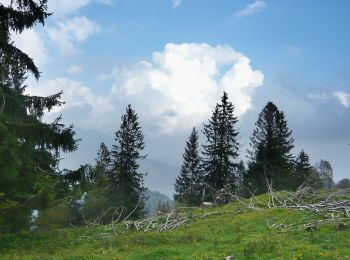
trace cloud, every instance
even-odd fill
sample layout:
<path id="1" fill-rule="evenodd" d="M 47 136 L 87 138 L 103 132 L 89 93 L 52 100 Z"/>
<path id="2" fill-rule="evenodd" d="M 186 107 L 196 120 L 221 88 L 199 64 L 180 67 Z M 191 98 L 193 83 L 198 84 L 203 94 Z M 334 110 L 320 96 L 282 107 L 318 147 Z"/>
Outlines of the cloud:
<path id="1" fill-rule="evenodd" d="M 11 5 L 11 0 L 2 0 L 2 3 L 0 3 L 4 6 L 6 6 L 6 7 Z"/>
<path id="2" fill-rule="evenodd" d="M 235 13 L 235 17 L 239 18 L 249 16 L 254 14 L 260 12 L 267 7 L 267 4 L 263 1 L 258 0 L 248 5 L 243 9 Z"/>
<path id="3" fill-rule="evenodd" d="M 348 93 L 337 91 L 339 92 L 334 92 L 332 93 L 334 97 L 336 97 L 340 104 L 346 108 L 349 108 L 350 106 L 350 93 Z"/>
<path id="4" fill-rule="evenodd" d="M 98 0 L 99 3 L 111 6 L 113 5 L 113 0 Z"/>
<path id="5" fill-rule="evenodd" d="M 56 18 L 62 18 L 62 17 L 76 12 L 80 9 L 84 7 L 93 2 L 95 2 L 106 5 L 113 5 L 113 0 L 55 0 L 51 1 L 48 1 L 48 8 L 49 12 L 53 12 L 54 13 L 53 17 Z"/>
<path id="6" fill-rule="evenodd" d="M 72 65 L 68 67 L 67 71 L 71 74 L 78 74 L 83 72 L 83 71 L 82 67 L 81 67 L 77 65 Z"/>
<path id="7" fill-rule="evenodd" d="M 65 22 L 61 21 L 57 23 L 55 27 L 48 28 L 47 30 L 49 38 L 54 42 L 58 44 L 62 52 L 66 54 L 72 53 L 77 51 L 77 44 L 85 41 L 86 39 L 100 31 L 100 27 L 95 22 L 90 20 L 84 16 L 77 16 Z"/>
<path id="8" fill-rule="evenodd" d="M 172 0 L 173 6 L 175 8 L 179 7 L 181 5 L 182 1 L 183 0 Z"/>
<path id="9" fill-rule="evenodd" d="M 326 101 L 328 98 L 329 97 L 328 94 L 324 93 L 307 93 L 307 97 L 310 99 L 312 99 L 320 101 Z"/>
<path id="10" fill-rule="evenodd" d="M 63 91 L 62 100 L 66 103 L 59 107 L 55 107 L 48 115 L 45 119 L 50 120 L 59 116 L 63 111 L 63 120 L 73 121 L 79 127 L 91 129 L 97 126 L 104 126 L 109 124 L 110 118 L 105 115 L 112 115 L 116 108 L 110 103 L 110 99 L 107 97 L 94 95 L 91 89 L 80 82 L 65 78 L 57 78 L 50 80 L 42 81 L 35 86 L 35 84 L 30 84 L 26 90 L 27 94 L 47 96 Z"/>
<path id="11" fill-rule="evenodd" d="M 78 82 L 60 78 L 42 83 L 42 87 L 33 89 L 33 91 L 45 91 L 50 90 L 51 95 L 53 90 L 64 90 L 63 100 L 67 102 L 63 108 L 65 113 L 79 113 L 78 126 L 88 127 L 109 133 L 115 130 L 119 117 L 127 104 L 131 103 L 142 121 L 155 134 L 171 134 L 186 131 L 208 120 L 216 103 L 220 101 L 223 91 L 227 91 L 230 99 L 235 106 L 235 114 L 239 116 L 245 113 L 252 105 L 251 95 L 255 89 L 263 84 L 264 75 L 259 71 L 252 69 L 249 58 L 226 45 L 211 46 L 207 44 L 187 43 L 177 44 L 168 43 L 162 51 L 153 53 L 151 61 L 141 61 L 125 66 L 112 69 L 112 76 L 114 81 L 108 94 L 99 96 L 92 94 L 92 90 Z M 85 111 L 77 112 L 77 108 Z"/>
<path id="12" fill-rule="evenodd" d="M 97 81 L 104 81 L 110 78 L 111 76 L 107 74 L 103 73 L 100 74 L 95 76 L 94 79 Z"/>
<path id="13" fill-rule="evenodd" d="M 168 43 L 162 52 L 157 52 L 153 54 L 151 62 L 141 61 L 130 66 L 115 70 L 116 80 L 111 93 L 118 96 L 124 96 L 133 103 L 138 105 L 140 111 L 144 111 L 149 120 L 156 123 L 161 131 L 169 133 L 184 129 L 188 129 L 203 122 L 209 118 L 214 105 L 218 101 L 224 90 L 228 92 L 230 98 L 236 107 L 236 114 L 240 115 L 246 112 L 251 106 L 251 91 L 263 83 L 263 74 L 259 71 L 255 71 L 251 68 L 249 58 L 225 45 L 211 46 L 207 44 L 174 44 Z"/>
<path id="14" fill-rule="evenodd" d="M 20 34 L 12 33 L 11 38 L 14 42 L 15 46 L 20 49 L 30 57 L 32 58 L 37 66 L 41 66 L 45 64 L 49 61 L 49 57 L 47 48 L 46 47 L 43 39 L 41 35 L 34 29 L 27 29 L 29 30 L 25 30 Z"/>
<path id="15" fill-rule="evenodd" d="M 56 0 L 54 1 L 48 1 L 48 9 L 49 11 L 54 13 L 54 17 L 60 17 L 77 11 L 81 8 L 85 6 L 90 3 L 90 0 L 73 0 L 75 1 L 69 0 Z"/>

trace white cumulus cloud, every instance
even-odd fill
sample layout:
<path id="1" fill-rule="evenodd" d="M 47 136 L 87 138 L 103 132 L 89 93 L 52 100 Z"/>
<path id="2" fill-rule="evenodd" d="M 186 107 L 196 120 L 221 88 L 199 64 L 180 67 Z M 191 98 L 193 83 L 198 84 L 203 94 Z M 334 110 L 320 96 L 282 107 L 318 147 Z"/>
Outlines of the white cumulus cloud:
<path id="1" fill-rule="evenodd" d="M 32 58 L 36 65 L 39 66 L 43 65 L 47 63 L 49 59 L 48 51 L 42 36 L 34 29 L 28 29 L 23 31 L 23 32 L 19 34 L 13 33 L 10 38 L 14 41 L 15 46 L 21 50 L 25 53 L 31 58 Z"/>
<path id="2" fill-rule="evenodd" d="M 100 27 L 95 22 L 90 20 L 84 16 L 77 16 L 65 22 L 61 21 L 57 23 L 55 27 L 47 28 L 49 38 L 56 43 L 57 43 L 62 51 L 67 54 L 68 53 L 77 52 L 77 44 L 85 41 L 86 39 L 100 31 Z"/>
<path id="3" fill-rule="evenodd" d="M 267 6 L 266 2 L 259 0 L 257 0 L 252 3 L 247 5 L 244 9 L 240 10 L 239 11 L 235 13 L 235 15 L 237 18 L 249 16 L 254 14 L 260 12 L 267 7 Z"/>
<path id="4" fill-rule="evenodd" d="M 74 119 L 74 124 L 79 127 L 86 128 L 91 128 L 104 126 L 110 124 L 110 117 L 105 115 L 115 115 L 116 111 L 110 102 L 110 98 L 103 96 L 98 96 L 93 93 L 91 88 L 77 81 L 66 78 L 55 78 L 55 79 L 43 81 L 36 85 L 31 83 L 26 90 L 27 94 L 36 95 L 47 96 L 63 91 L 62 99 L 60 99 L 66 103 L 61 106 L 56 107 L 48 114 L 47 119 L 51 120 L 63 113 L 63 118 L 65 121 L 65 115 L 70 114 L 72 119 Z"/>
<path id="5" fill-rule="evenodd" d="M 85 6 L 90 3 L 90 0 L 73 0 L 75 1 L 69 0 L 54 0 L 52 1 L 48 1 L 48 9 L 49 11 L 54 13 L 54 17 L 59 17 L 68 14 L 73 13 L 77 11 L 81 8 Z"/>
<path id="6" fill-rule="evenodd" d="M 336 91 L 338 92 L 333 92 L 334 97 L 338 98 L 337 99 L 340 103 L 340 104 L 346 108 L 349 108 L 350 106 L 350 93 L 340 92 L 342 91 Z"/>
<path id="7" fill-rule="evenodd" d="M 77 65 L 72 65 L 68 67 L 67 71 L 71 74 L 78 74 L 83 72 L 83 70 L 81 66 Z"/>
<path id="8" fill-rule="evenodd" d="M 63 99 L 66 103 L 63 114 L 82 109 L 87 112 L 75 112 L 77 119 L 76 125 L 91 128 L 108 133 L 114 131 L 121 114 L 127 104 L 131 103 L 148 129 L 154 129 L 154 133 L 172 134 L 178 131 L 186 131 L 208 120 L 216 103 L 218 103 L 224 91 L 228 92 L 230 101 L 235 105 L 235 114 L 239 116 L 245 113 L 252 105 L 251 95 L 255 89 L 263 84 L 264 75 L 259 71 L 252 68 L 249 58 L 226 45 L 213 46 L 206 44 L 189 43 L 176 44 L 168 43 L 162 51 L 153 53 L 151 61 L 140 61 L 129 65 L 112 69 L 112 75 L 115 79 L 108 94 L 102 95 L 93 94 L 92 90 L 81 83 L 67 79 L 58 78 L 54 80 L 41 83 L 39 88 L 31 89 L 37 94 L 44 94 L 48 95 L 61 90 L 64 91 Z"/>
<path id="9" fill-rule="evenodd" d="M 251 68 L 250 61 L 247 57 L 228 46 L 211 46 L 207 44 L 170 44 L 166 44 L 164 51 L 154 53 L 151 62 L 141 61 L 128 67 L 121 68 L 115 72 L 117 80 L 111 92 L 117 96 L 124 96 L 138 106 L 140 111 L 146 111 L 145 114 L 152 122 L 156 122 L 162 132 L 172 132 L 183 129 L 187 129 L 208 119 L 214 106 L 224 91 L 228 92 L 230 98 L 236 107 L 236 114 L 241 115 L 251 107 L 251 92 L 263 83 L 263 75 L 260 71 L 256 71 Z"/>

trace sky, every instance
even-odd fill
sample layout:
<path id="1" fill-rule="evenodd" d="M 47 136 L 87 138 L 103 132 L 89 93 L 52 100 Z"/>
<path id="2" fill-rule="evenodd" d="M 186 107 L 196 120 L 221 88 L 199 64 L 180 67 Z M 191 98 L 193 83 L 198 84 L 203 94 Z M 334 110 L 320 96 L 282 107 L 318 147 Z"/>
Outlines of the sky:
<path id="1" fill-rule="evenodd" d="M 30 80 L 28 93 L 38 95 L 50 95 L 63 90 L 63 100 L 66 104 L 47 115 L 45 120 L 51 120 L 61 114 L 65 124 L 74 124 L 78 138 L 82 138 L 79 149 L 72 154 L 63 154 L 62 167 L 73 169 L 84 163 L 93 163 L 99 145 L 103 140 L 110 148 L 114 142 L 114 134 L 120 125 L 120 118 L 129 102 L 137 112 L 145 136 L 147 159 L 142 164 L 142 169 L 148 172 L 145 183 L 149 188 L 171 195 L 174 179 L 179 171 L 185 142 L 194 126 L 200 131 L 209 118 L 223 91 L 227 91 L 239 121 L 241 159 L 246 160 L 245 156 L 251 134 L 260 111 L 268 101 L 274 102 L 285 114 L 295 142 L 293 153 L 298 154 L 302 148 L 309 154 L 312 164 L 322 159 L 330 161 L 333 168 L 335 181 L 350 176 L 349 168 L 350 148 L 350 34 L 348 28 L 350 21 L 350 0 L 322 1 L 300 0 L 218 0 L 49 0 L 49 11 L 54 13 L 43 26 L 39 25 L 18 35 L 11 35 L 16 45 L 32 57 L 42 73 L 40 81 Z M 6 5 L 10 0 L 0 0 Z"/>

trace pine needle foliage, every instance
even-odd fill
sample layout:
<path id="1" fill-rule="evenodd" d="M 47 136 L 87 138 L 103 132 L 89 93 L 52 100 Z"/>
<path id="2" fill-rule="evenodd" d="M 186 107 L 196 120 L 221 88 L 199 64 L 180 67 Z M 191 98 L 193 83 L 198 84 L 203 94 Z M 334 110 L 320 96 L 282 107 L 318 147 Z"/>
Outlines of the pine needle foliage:
<path id="1" fill-rule="evenodd" d="M 176 180 L 175 185 L 175 189 L 174 200 L 184 203 L 188 205 L 195 205 L 200 203 L 202 195 L 202 191 L 203 187 L 201 183 L 203 180 L 201 168 L 201 159 L 199 155 L 198 132 L 195 127 L 194 127 L 189 138 L 186 142 L 185 150 L 183 156 L 183 161 L 180 173 Z"/>
<path id="2" fill-rule="evenodd" d="M 113 147 L 111 153 L 112 167 L 109 176 L 109 189 L 111 198 L 115 201 L 116 205 L 123 206 L 130 212 L 135 208 L 139 202 L 139 205 L 133 214 L 133 217 L 139 217 L 144 215 L 145 198 L 143 197 L 142 192 L 146 190 L 143 185 L 145 174 L 139 172 L 139 160 L 144 159 L 147 155 L 141 155 L 142 150 L 145 148 L 144 140 L 144 136 L 141 129 L 136 112 L 132 108 L 129 104 L 126 109 L 126 113 L 121 118 L 122 122 L 119 130 L 116 131 L 115 136 L 115 140 L 116 144 Z"/>
<path id="3" fill-rule="evenodd" d="M 33 74 L 37 80 L 41 74 L 30 57 L 14 46 L 10 39 L 10 34 L 14 32 L 18 33 L 31 28 L 38 23 L 44 24 L 45 19 L 50 15 L 47 11 L 47 1 L 13 0 L 9 6 L 0 3 L 0 158 L 0 191 L 3 202 L 0 207 L 0 230 L 15 230 L 29 227 L 31 209 L 45 209 L 55 203 L 59 198 L 55 188 L 60 180 L 58 166 L 61 152 L 71 152 L 77 148 L 77 142 L 74 138 L 75 133 L 72 125 L 67 127 L 61 123 L 61 116 L 51 123 L 42 121 L 44 114 L 53 108 L 64 104 L 60 100 L 61 92 L 47 97 L 33 96 L 28 95 L 24 92 L 27 86 L 25 83 L 29 73 Z"/>
<path id="4" fill-rule="evenodd" d="M 245 178 L 245 185 L 252 191 L 257 191 L 258 193 L 265 192 L 267 188 L 266 180 L 271 183 L 275 189 L 285 189 L 292 188 L 292 161 L 293 157 L 291 151 L 294 146 L 294 140 L 291 136 L 292 132 L 288 127 L 283 111 L 279 111 L 276 105 L 271 102 L 268 102 L 261 112 L 255 125 L 256 126 L 251 137 L 250 148 L 248 151 L 249 157 L 248 172 Z"/>
<path id="5" fill-rule="evenodd" d="M 223 188 L 229 181 L 236 178 L 235 173 L 235 169 L 237 164 L 235 161 L 238 156 L 239 144 L 237 139 L 239 133 L 236 129 L 238 120 L 234 113 L 234 106 L 228 99 L 228 95 L 225 91 L 221 99 L 221 103 L 217 104 L 211 117 L 207 125 L 205 123 L 203 132 L 205 136 L 206 144 L 203 145 L 203 169 L 206 181 L 216 190 Z"/>

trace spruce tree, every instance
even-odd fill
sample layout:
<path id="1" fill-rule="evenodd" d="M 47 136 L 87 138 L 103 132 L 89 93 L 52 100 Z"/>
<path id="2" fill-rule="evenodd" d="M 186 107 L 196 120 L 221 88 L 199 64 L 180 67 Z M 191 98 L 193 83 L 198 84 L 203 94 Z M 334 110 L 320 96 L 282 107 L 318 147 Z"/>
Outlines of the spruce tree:
<path id="1" fill-rule="evenodd" d="M 17 66 L 31 72 L 36 77 L 34 78 L 39 79 L 40 73 L 38 69 L 31 58 L 13 45 L 10 39 L 11 32 L 21 33 L 23 30 L 31 28 L 38 23 L 44 24 L 46 18 L 52 14 L 47 12 L 47 0 L 41 0 L 37 1 L 31 0 L 12 0 L 10 7 L 0 3 L 0 53 L 6 57 L 8 63 L 15 67 Z M 3 74 L 7 74 L 6 69 L 0 65 L 0 77 L 2 78 Z"/>
<path id="2" fill-rule="evenodd" d="M 109 151 L 107 146 L 102 142 L 100 145 L 97 155 L 97 157 L 95 160 L 95 165 L 93 171 L 93 176 L 95 187 L 96 188 L 105 188 L 107 185 L 108 179 L 107 181 L 108 176 L 111 166 L 111 156 L 110 151 Z"/>
<path id="3" fill-rule="evenodd" d="M 308 154 L 303 150 L 301 150 L 294 162 L 294 169 L 293 180 L 294 188 L 296 189 L 302 185 L 302 184 L 306 184 L 307 181 L 310 180 L 311 176 L 312 167 L 310 164 L 310 162 Z"/>
<path id="4" fill-rule="evenodd" d="M 180 174 L 177 178 L 175 184 L 175 189 L 174 200 L 182 202 L 189 205 L 199 204 L 201 199 L 202 193 L 202 173 L 200 165 L 201 159 L 199 155 L 198 146 L 198 133 L 194 126 L 188 140 L 186 143 L 185 151 L 183 155 L 183 165 L 182 163 Z"/>
<path id="5" fill-rule="evenodd" d="M 221 99 L 221 103 L 217 104 L 215 108 L 212 116 L 208 124 L 205 124 L 203 132 L 206 139 L 206 143 L 203 147 L 203 168 L 206 182 L 214 189 L 217 190 L 223 188 L 228 182 L 235 183 L 234 179 L 236 179 L 235 170 L 237 164 L 235 160 L 238 156 L 239 144 L 237 138 L 239 132 L 235 129 L 238 121 L 234 114 L 234 107 L 232 103 L 228 101 L 228 96 L 225 91 Z"/>
<path id="6" fill-rule="evenodd" d="M 320 160 L 320 162 L 315 165 L 315 169 L 316 169 L 322 182 L 324 188 L 329 189 L 330 189 L 334 186 L 333 175 L 333 170 L 331 165 L 329 161 L 324 160 Z"/>
<path id="7" fill-rule="evenodd" d="M 284 113 L 277 108 L 272 102 L 268 102 L 261 112 L 255 125 L 256 127 L 251 137 L 250 148 L 248 151 L 249 156 L 248 171 L 243 184 L 252 191 L 260 193 L 268 191 L 267 190 L 266 180 L 272 185 L 274 189 L 278 189 L 292 188 L 292 156 L 291 151 L 294 146 L 293 144 L 294 140 L 291 136 L 292 132 L 288 128 Z"/>
<path id="8" fill-rule="evenodd" d="M 62 104 L 60 97 L 62 93 L 58 93 L 48 97 L 30 96 L 24 93 L 27 86 L 24 82 L 30 72 L 38 79 L 40 74 L 32 59 L 26 54 L 14 46 L 10 39 L 10 31 L 20 33 L 25 29 L 29 29 L 37 23 L 44 23 L 45 18 L 50 15 L 47 11 L 46 1 L 16 0 L 9 6 L 0 5 L 0 155 L 6 154 L 7 161 L 0 160 L 0 191 L 3 203 L 0 207 L 0 227 L 8 230 L 25 228 L 30 223 L 31 210 L 36 209 L 42 210 L 53 204 L 58 198 L 55 188 L 60 180 L 58 173 L 58 164 L 61 151 L 66 152 L 75 150 L 77 146 L 74 134 L 73 126 L 67 127 L 60 122 L 60 117 L 51 123 L 43 122 L 43 115 L 54 107 Z"/>
<path id="9" fill-rule="evenodd" d="M 123 205 L 129 212 L 135 208 L 139 201 L 139 205 L 133 214 L 133 217 L 139 217 L 144 215 L 145 198 L 142 193 L 146 190 L 143 185 L 144 175 L 138 171 L 139 167 L 138 161 L 147 157 L 141 153 L 145 146 L 144 141 L 144 137 L 139 124 L 137 115 L 130 105 L 127 106 L 126 112 L 122 117 L 122 123 L 119 130 L 115 134 L 115 139 L 116 143 L 113 147 L 111 152 L 112 162 L 112 167 L 109 176 L 110 198 L 118 205 Z"/>

